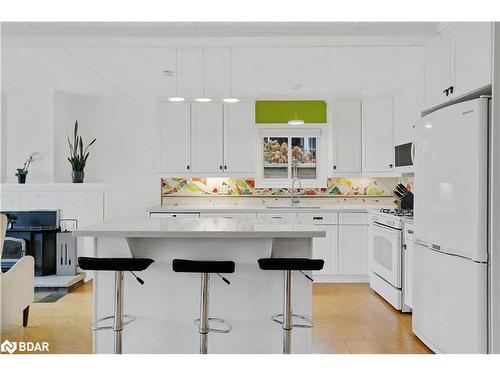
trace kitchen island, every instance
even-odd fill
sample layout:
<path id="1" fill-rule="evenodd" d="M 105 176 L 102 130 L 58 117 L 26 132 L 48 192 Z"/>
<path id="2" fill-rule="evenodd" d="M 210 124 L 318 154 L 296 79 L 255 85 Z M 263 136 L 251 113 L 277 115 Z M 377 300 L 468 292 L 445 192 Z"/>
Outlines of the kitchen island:
<path id="1" fill-rule="evenodd" d="M 229 334 L 212 333 L 209 337 L 209 353 L 282 353 L 282 331 L 280 326 L 271 320 L 272 314 L 282 313 L 283 295 L 283 273 L 279 271 L 263 271 L 258 268 L 257 259 L 265 257 L 312 257 L 312 237 L 325 237 L 325 231 L 297 219 L 276 222 L 264 219 L 186 218 L 181 219 L 155 218 L 136 218 L 111 221 L 83 228 L 74 232 L 76 236 L 94 238 L 97 257 L 149 257 L 155 261 L 148 269 L 139 275 L 146 283 L 141 286 L 131 274 L 126 273 L 124 279 L 124 313 L 137 316 L 137 320 L 126 327 L 123 334 L 123 353 L 198 353 L 199 332 L 192 322 L 199 317 L 200 274 L 172 272 L 172 260 L 176 258 L 196 260 L 233 260 L 236 265 L 234 274 L 224 275 L 232 282 L 228 286 L 216 275 L 211 278 L 210 293 L 210 316 L 220 318 L 229 322 L 233 328 Z M 97 272 L 94 278 L 94 320 L 113 314 L 114 272 Z M 311 317 L 312 309 L 312 283 L 298 272 L 293 272 L 293 312 Z M 292 333 L 292 353 L 311 353 L 312 345 L 311 329 L 296 329 Z M 94 331 L 93 346 L 94 353 L 113 353 L 113 331 Z"/>

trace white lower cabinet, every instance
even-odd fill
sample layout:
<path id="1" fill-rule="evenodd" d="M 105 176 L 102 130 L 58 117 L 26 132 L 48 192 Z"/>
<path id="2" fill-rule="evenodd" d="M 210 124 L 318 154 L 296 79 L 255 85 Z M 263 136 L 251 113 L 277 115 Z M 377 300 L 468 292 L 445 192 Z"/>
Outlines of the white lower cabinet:
<path id="1" fill-rule="evenodd" d="M 339 275 L 358 275 L 363 276 L 368 274 L 368 225 L 339 225 L 339 235 L 338 256 Z"/>
<path id="2" fill-rule="evenodd" d="M 326 231 L 326 237 L 313 239 L 313 257 L 325 260 L 324 267 L 321 271 L 314 272 L 316 282 L 364 282 L 368 280 L 368 215 L 365 213 L 316 213 L 312 214 L 306 213 L 299 213 L 298 216 L 304 221 L 309 221 L 315 225 L 318 229 Z"/>
<path id="3" fill-rule="evenodd" d="M 338 225 L 317 225 L 318 229 L 326 231 L 326 237 L 313 239 L 313 258 L 318 259 L 324 259 L 324 268 L 320 271 L 314 272 L 314 275 L 336 275 L 338 272 L 337 258 L 338 250 Z"/>

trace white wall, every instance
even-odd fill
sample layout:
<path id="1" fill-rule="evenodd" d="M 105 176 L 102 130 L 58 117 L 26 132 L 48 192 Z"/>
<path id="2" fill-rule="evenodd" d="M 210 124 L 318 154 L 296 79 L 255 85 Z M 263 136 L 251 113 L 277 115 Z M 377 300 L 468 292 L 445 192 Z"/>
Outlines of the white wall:
<path id="1" fill-rule="evenodd" d="M 76 119 L 78 119 L 80 130 L 86 144 L 96 136 L 97 140 L 92 148 L 85 172 L 85 182 L 101 182 L 108 185 L 107 206 L 107 219 L 145 215 L 147 207 L 160 203 L 160 179 L 156 173 L 158 169 L 157 160 L 159 141 L 159 131 L 156 100 L 152 99 L 115 99 L 88 97 L 57 92 L 55 96 L 54 133 L 54 182 L 71 182 L 71 168 L 67 160 L 68 150 L 66 134 L 71 134 Z"/>
<path id="2" fill-rule="evenodd" d="M 53 182 L 54 141 L 54 103 L 52 94 L 8 94 L 6 107 L 7 113 L 7 128 L 1 132 L 7 136 L 5 154 L 6 158 L 2 170 L 6 182 L 16 182 L 16 169 L 22 167 L 27 156 L 33 151 L 40 151 L 40 159 L 33 162 L 29 169 L 27 181 L 32 182 Z"/>
<path id="3" fill-rule="evenodd" d="M 7 157 L 6 159 L 7 143 L 7 96 L 2 93 L 1 96 L 0 119 L 0 182 L 5 181 L 6 175 L 6 163 Z"/>

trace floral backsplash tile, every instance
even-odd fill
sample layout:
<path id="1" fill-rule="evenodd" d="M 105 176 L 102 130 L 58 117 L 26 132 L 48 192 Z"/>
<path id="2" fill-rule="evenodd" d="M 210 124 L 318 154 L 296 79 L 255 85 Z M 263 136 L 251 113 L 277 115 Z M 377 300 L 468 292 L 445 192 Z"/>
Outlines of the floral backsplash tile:
<path id="1" fill-rule="evenodd" d="M 205 195 L 218 196 L 284 196 L 289 195 L 289 188 L 256 188 L 254 178 L 227 178 L 181 177 L 161 178 L 161 193 L 162 197 L 169 196 L 201 196 Z M 309 196 L 391 196 L 394 188 L 399 181 L 397 177 L 363 178 L 348 178 L 338 177 L 336 178 L 328 178 L 326 188 L 305 188 L 296 190 L 298 195 Z"/>

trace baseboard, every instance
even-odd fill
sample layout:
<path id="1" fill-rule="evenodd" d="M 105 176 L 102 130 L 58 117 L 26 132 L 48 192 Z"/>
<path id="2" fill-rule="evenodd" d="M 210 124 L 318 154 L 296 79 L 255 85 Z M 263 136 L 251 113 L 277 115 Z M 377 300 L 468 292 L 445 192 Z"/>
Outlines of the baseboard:
<path id="1" fill-rule="evenodd" d="M 314 282 L 321 283 L 369 283 L 369 275 L 313 275 Z"/>

